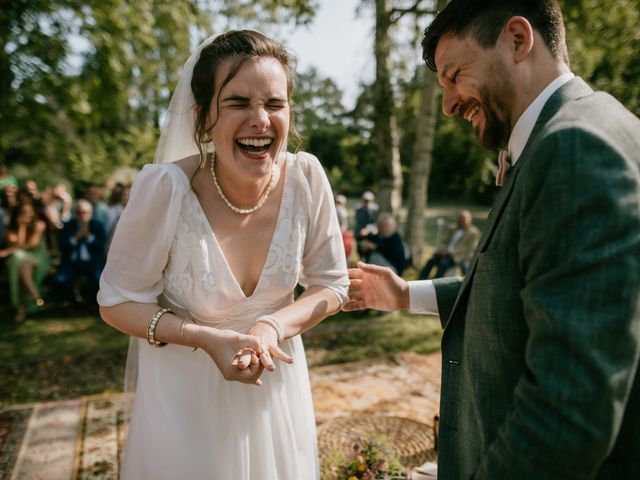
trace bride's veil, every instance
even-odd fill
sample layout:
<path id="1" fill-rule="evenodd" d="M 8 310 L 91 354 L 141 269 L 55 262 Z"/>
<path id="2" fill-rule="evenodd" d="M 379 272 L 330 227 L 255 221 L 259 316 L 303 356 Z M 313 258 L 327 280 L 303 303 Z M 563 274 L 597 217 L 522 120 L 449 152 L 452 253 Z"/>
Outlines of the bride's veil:
<path id="1" fill-rule="evenodd" d="M 199 57 L 201 50 L 212 42 L 219 35 L 213 35 L 203 41 L 197 49 L 189 58 L 184 66 L 182 74 L 171 99 L 163 124 L 153 163 L 169 163 L 199 153 L 199 151 L 194 139 L 195 115 L 194 116 L 195 100 L 191 88 L 191 83 L 194 67 Z"/>
<path id="2" fill-rule="evenodd" d="M 154 158 L 154 163 L 170 163 L 199 153 L 194 137 L 195 117 L 194 113 L 195 101 L 191 88 L 191 81 L 195 65 L 203 48 L 211 43 L 219 35 L 215 34 L 209 37 L 201 43 L 194 53 L 189 57 L 184 66 L 182 73 L 172 97 L 162 125 L 161 132 Z M 131 394 L 135 393 L 138 374 L 138 345 L 140 340 L 135 337 L 130 337 L 125 371 L 124 386 L 125 393 Z"/>

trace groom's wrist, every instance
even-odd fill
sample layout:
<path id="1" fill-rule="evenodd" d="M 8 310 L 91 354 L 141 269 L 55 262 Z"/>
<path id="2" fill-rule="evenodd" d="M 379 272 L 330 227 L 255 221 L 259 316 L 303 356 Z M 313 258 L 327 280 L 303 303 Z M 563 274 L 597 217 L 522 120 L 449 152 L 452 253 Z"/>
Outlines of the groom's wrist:
<path id="1" fill-rule="evenodd" d="M 411 302 L 410 290 L 409 286 L 409 282 L 404 281 L 401 288 L 401 292 L 400 299 L 401 299 L 400 310 L 406 310 L 406 311 L 410 310 Z"/>

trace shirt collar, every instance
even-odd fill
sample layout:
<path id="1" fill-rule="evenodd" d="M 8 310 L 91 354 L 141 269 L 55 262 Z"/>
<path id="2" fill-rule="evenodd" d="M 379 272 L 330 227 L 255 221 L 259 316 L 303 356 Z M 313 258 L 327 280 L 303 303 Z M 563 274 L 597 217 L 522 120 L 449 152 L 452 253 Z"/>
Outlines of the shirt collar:
<path id="1" fill-rule="evenodd" d="M 553 93 L 575 76 L 573 73 L 569 72 L 561 75 L 551 82 L 544 89 L 529 106 L 519 118 L 511 134 L 508 144 L 508 150 L 510 155 L 512 167 L 516 163 L 522 153 L 537 120 L 544 106 Z"/>

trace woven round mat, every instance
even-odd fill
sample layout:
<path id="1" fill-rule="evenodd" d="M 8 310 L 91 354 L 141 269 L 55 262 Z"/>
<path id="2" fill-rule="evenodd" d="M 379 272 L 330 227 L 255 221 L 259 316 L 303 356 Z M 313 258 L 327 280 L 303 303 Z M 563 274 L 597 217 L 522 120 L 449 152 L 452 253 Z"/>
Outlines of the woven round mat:
<path id="1" fill-rule="evenodd" d="M 410 419 L 398 417 L 371 415 L 354 415 L 345 417 L 340 417 L 327 421 L 318 427 L 318 444 L 320 455 L 322 459 L 333 451 L 339 451 L 346 454 L 352 447 L 357 438 L 365 438 L 370 435 L 384 436 L 403 467 L 410 468 L 418 466 L 429 460 L 435 460 L 434 439 L 432 427 Z"/>

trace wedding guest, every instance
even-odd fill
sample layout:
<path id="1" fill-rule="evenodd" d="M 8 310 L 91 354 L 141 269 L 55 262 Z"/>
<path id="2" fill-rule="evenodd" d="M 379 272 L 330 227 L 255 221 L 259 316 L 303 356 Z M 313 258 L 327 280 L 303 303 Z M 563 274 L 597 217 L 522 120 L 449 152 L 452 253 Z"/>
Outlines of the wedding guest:
<path id="1" fill-rule="evenodd" d="M 401 276 L 408 262 L 407 253 L 403 239 L 397 231 L 397 225 L 395 219 L 391 213 L 384 212 L 378 216 L 377 227 L 377 233 L 364 240 L 362 247 L 364 254 L 364 261 L 372 264 L 390 268 L 396 274 Z"/>
<path id="2" fill-rule="evenodd" d="M 346 310 L 368 308 L 439 313 L 444 330 L 442 340 L 442 374 L 437 479 L 640 479 L 640 120 L 606 92 L 596 92 L 570 71 L 562 13 L 556 0 L 451 0 L 426 30 L 422 46 L 427 65 L 436 71 L 443 90 L 442 112 L 469 120 L 483 147 L 506 149 L 499 159 L 498 185 L 502 185 L 464 282 L 460 277 L 407 282 L 384 268 L 364 265 L 351 271 L 351 299 Z"/>
<path id="3" fill-rule="evenodd" d="M 6 257 L 6 265 L 9 281 L 11 304 L 15 312 L 14 320 L 20 322 L 24 320 L 28 311 L 33 311 L 43 306 L 44 302 L 40 291 L 42 282 L 50 270 L 50 256 L 47 249 L 44 235 L 46 227 L 45 222 L 37 217 L 34 207 L 31 203 L 21 203 L 14 212 L 7 229 L 6 240 L 6 247 L 0 251 L 0 257 Z"/>
<path id="4" fill-rule="evenodd" d="M 0 164 L 0 192 L 8 185 L 12 185 L 17 187 L 18 183 L 15 177 L 9 173 L 7 168 L 5 164 Z"/>
<path id="5" fill-rule="evenodd" d="M 101 223 L 106 231 L 108 229 L 109 219 L 109 208 L 106 202 L 102 198 L 102 186 L 96 183 L 89 183 L 86 187 L 84 193 L 83 198 L 91 204 L 93 211 L 93 219 Z"/>
<path id="6" fill-rule="evenodd" d="M 420 280 L 428 279 L 433 269 L 436 268 L 436 272 L 433 278 L 440 278 L 444 276 L 447 271 L 455 267 L 459 267 L 462 273 L 466 274 L 472 256 L 476 249 L 481 234 L 477 227 L 472 223 L 472 213 L 468 210 L 463 210 L 458 215 L 457 223 L 451 227 L 449 233 L 439 248 L 426 263 L 419 275 Z"/>
<path id="7" fill-rule="evenodd" d="M 370 191 L 366 191 L 362 194 L 361 203 L 355 210 L 355 222 L 354 235 L 356 239 L 358 252 L 360 256 L 364 255 L 362 248 L 362 241 L 377 233 L 377 220 L 379 212 L 379 207 L 377 203 L 375 203 L 375 195 Z"/>
<path id="8" fill-rule="evenodd" d="M 133 184 L 130 200 L 120 219 L 102 278 L 98 299 L 105 322 L 137 338 L 139 370 L 136 394 L 122 470 L 122 479 L 188 479 L 280 480 L 319 479 L 314 412 L 301 334 L 338 309 L 346 298 L 348 279 L 331 187 L 319 161 L 309 153 L 286 153 L 288 136 L 295 135 L 291 106 L 293 75 L 287 51 L 278 43 L 254 30 L 237 30 L 207 39 L 187 62 L 171 102 L 158 147 L 155 165 L 146 165 Z M 294 301 L 294 291 L 298 283 L 306 289 Z M 261 389 L 241 384 L 262 383 Z M 274 359 L 289 363 L 275 367 Z M 271 371 L 261 379 L 263 368 Z"/>
<path id="9" fill-rule="evenodd" d="M 62 222 L 59 211 L 57 207 L 53 191 L 51 187 L 47 187 L 41 192 L 42 212 L 45 217 L 46 217 L 46 221 L 51 224 L 52 227 L 58 229 L 62 228 Z"/>
<path id="10" fill-rule="evenodd" d="M 73 199 L 67 190 L 67 186 L 63 183 L 59 183 L 54 186 L 53 191 L 53 195 L 61 222 L 66 222 L 71 219 Z"/>
<path id="11" fill-rule="evenodd" d="M 41 206 L 39 214 L 39 218 L 45 222 L 46 226 L 45 234 L 47 247 L 51 255 L 52 264 L 55 266 L 59 265 L 60 255 L 58 240 L 59 233 L 63 226 L 57 207 L 52 187 L 45 187 L 40 194 L 40 198 Z"/>
<path id="12" fill-rule="evenodd" d="M 2 207 L 5 212 L 7 219 L 10 218 L 13 212 L 18 206 L 18 187 L 12 184 L 7 184 L 2 192 L 0 192 L 1 197 L 2 201 L 1 203 Z"/>
<path id="13" fill-rule="evenodd" d="M 41 193 L 36 180 L 32 179 L 27 179 L 24 183 L 23 189 L 30 194 L 31 197 L 36 201 L 40 201 Z"/>
<path id="14" fill-rule="evenodd" d="M 59 235 L 59 244 L 61 256 L 58 270 L 53 279 L 62 297 L 69 301 L 80 303 L 90 298 L 93 299 L 98 291 L 99 279 L 105 264 L 106 231 L 102 223 L 93 218 L 93 207 L 87 200 L 81 199 L 76 204 L 75 217 L 65 223 Z"/>

